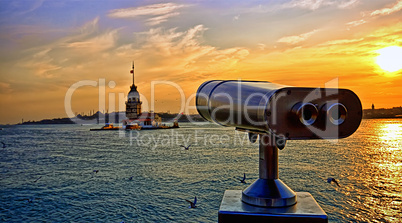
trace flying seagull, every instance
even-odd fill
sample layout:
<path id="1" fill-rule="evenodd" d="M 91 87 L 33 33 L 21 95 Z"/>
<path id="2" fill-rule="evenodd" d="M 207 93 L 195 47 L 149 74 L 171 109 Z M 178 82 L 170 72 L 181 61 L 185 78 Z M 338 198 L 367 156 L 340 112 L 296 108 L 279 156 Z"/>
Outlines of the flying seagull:
<path id="1" fill-rule="evenodd" d="M 185 148 L 185 150 L 189 150 L 189 147 L 192 145 L 187 146 L 187 147 L 183 145 L 180 145 L 180 146 Z"/>
<path id="2" fill-rule="evenodd" d="M 244 172 L 243 179 L 240 180 L 240 182 L 246 184 L 246 180 L 245 182 L 246 178 L 246 174 Z"/>
<path id="3" fill-rule="evenodd" d="M 33 182 L 35 183 L 40 179 L 43 177 L 41 176 L 34 181 Z"/>
<path id="4" fill-rule="evenodd" d="M 194 202 L 192 202 L 186 199 L 187 202 L 190 203 L 189 209 L 190 208 L 196 208 L 197 206 L 196 205 L 197 201 L 197 197 L 195 195 Z"/>
<path id="5" fill-rule="evenodd" d="M 28 199 L 30 198 L 24 198 L 26 199 L 21 199 L 17 201 L 25 201 L 25 200 L 29 203 L 33 203 L 34 200 L 40 200 L 40 198 L 34 198 Z"/>
<path id="6" fill-rule="evenodd" d="M 340 186 L 338 182 L 337 182 L 335 178 L 331 178 L 331 177 L 327 179 L 327 182 L 330 183 L 334 182 L 339 188 Z"/>

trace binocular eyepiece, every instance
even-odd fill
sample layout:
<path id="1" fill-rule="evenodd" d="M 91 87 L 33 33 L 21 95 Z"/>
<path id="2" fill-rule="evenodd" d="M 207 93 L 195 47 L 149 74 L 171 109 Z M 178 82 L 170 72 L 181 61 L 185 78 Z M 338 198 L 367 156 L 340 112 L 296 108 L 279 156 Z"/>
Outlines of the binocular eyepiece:
<path id="1" fill-rule="evenodd" d="M 318 110 L 314 104 L 310 103 L 304 103 L 300 102 L 293 106 L 292 111 L 297 117 L 301 123 L 307 126 L 311 125 L 316 121 L 318 114 Z"/>
<path id="2" fill-rule="evenodd" d="M 299 102 L 292 108 L 292 112 L 296 115 L 301 123 L 307 126 L 314 124 L 319 114 L 318 108 L 313 104 L 311 103 L 305 103 Z M 334 125 L 338 125 L 342 124 L 345 120 L 347 115 L 347 110 L 345 106 L 341 103 L 334 103 L 329 105 L 328 105 L 323 108 L 323 115 L 326 115 L 328 117 L 328 121 Z"/>
<path id="3" fill-rule="evenodd" d="M 199 113 L 204 119 L 226 126 L 232 126 L 239 130 L 243 130 L 260 134 L 263 133 L 272 133 L 276 135 L 281 135 L 288 139 L 314 139 L 321 138 L 330 139 L 347 137 L 357 130 L 362 118 L 362 107 L 359 98 L 351 91 L 346 89 L 326 88 L 314 88 L 292 87 L 267 82 L 251 81 L 242 81 L 230 80 L 226 81 L 213 80 L 204 83 L 198 88 L 196 99 L 196 106 Z"/>

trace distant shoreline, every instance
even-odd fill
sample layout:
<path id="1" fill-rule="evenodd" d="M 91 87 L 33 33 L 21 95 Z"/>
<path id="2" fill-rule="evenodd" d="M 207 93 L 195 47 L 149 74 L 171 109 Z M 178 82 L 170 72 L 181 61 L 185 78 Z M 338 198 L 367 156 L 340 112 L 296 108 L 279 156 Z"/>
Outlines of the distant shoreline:
<path id="1" fill-rule="evenodd" d="M 61 118 L 45 119 L 38 121 L 33 121 L 29 120 L 21 123 L 4 125 L 0 124 L 0 126 L 15 125 L 30 125 L 53 124 L 87 124 L 112 123 L 120 123 L 121 120 L 125 119 L 125 112 L 118 112 L 106 113 L 104 114 L 98 111 L 99 112 L 94 113 L 91 115 L 82 115 L 78 114 L 75 118 Z M 393 107 L 395 108 L 386 109 L 382 108 L 378 109 L 363 109 L 363 115 L 362 119 L 398 119 L 402 118 L 402 107 Z M 192 121 L 199 122 L 204 122 L 205 120 L 198 114 L 187 115 L 166 113 L 165 111 L 160 113 L 154 113 L 161 117 L 163 122 L 172 122 L 178 117 L 178 122 L 188 122 Z"/>
<path id="2" fill-rule="evenodd" d="M 379 118 L 383 119 L 390 118 L 402 118 L 402 107 L 395 107 L 386 109 L 386 108 L 375 109 L 373 104 L 373 106 L 372 109 L 363 109 L 363 118 L 366 119 L 374 119 Z"/>
<path id="3" fill-rule="evenodd" d="M 361 119 L 401 119 L 402 117 L 402 116 L 398 116 L 396 117 L 365 117 Z"/>
<path id="4" fill-rule="evenodd" d="M 40 125 L 55 124 L 59 125 L 60 124 L 81 124 L 71 120 L 70 118 L 57 118 L 53 119 L 46 119 L 38 121 L 29 121 L 21 123 L 15 124 L 13 125 Z M 377 119 L 402 119 L 402 116 L 399 116 L 395 117 L 364 117 L 363 120 L 368 119 L 366 120 Z M 205 120 L 203 119 L 192 119 L 196 122 L 205 122 Z M 191 122 L 187 119 L 179 119 L 179 122 Z M 94 124 L 109 123 L 107 122 L 103 122 L 95 123 L 96 120 L 93 120 L 95 122 L 90 124 Z M 5 125 L 0 125 L 3 126 L 7 126 Z M 91 120 L 87 120 L 87 121 L 91 121 Z M 113 123 L 115 122 L 110 122 Z"/>
<path id="5" fill-rule="evenodd" d="M 31 121 L 31 120 L 24 122 L 16 124 L 14 125 L 31 125 L 54 124 L 90 124 L 113 123 L 120 123 L 120 121 L 124 119 L 122 117 L 125 119 L 125 112 L 117 112 L 103 114 L 99 112 L 97 112 L 92 115 L 88 115 L 83 116 L 79 115 L 73 118 L 63 118 L 45 119 L 38 121 Z M 196 114 L 190 115 L 186 115 L 166 113 L 154 113 L 161 117 L 163 122 L 173 122 L 177 119 L 178 122 L 191 122 L 189 121 L 201 122 L 205 121 L 200 115 Z M 179 117 L 178 119 L 175 117 Z"/>

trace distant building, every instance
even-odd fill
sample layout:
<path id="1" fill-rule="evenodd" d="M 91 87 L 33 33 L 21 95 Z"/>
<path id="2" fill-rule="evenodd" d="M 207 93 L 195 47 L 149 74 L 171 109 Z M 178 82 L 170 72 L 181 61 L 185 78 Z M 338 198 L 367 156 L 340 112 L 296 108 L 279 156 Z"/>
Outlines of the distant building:
<path id="1" fill-rule="evenodd" d="M 153 112 L 142 112 L 141 105 L 142 107 L 142 102 L 140 99 L 140 95 L 135 84 L 134 79 L 134 62 L 132 68 L 131 72 L 133 76 L 133 82 L 130 88 L 130 90 L 127 97 L 126 106 L 126 115 L 127 119 L 122 121 L 124 126 L 137 125 L 142 127 L 143 128 L 152 128 L 161 125 L 161 119 L 158 115 Z"/>
<path id="2" fill-rule="evenodd" d="M 137 90 L 137 86 L 134 85 L 134 82 L 131 86 L 130 91 L 128 94 L 127 100 L 126 103 L 126 117 L 129 119 L 137 119 L 141 114 L 141 109 L 142 101 L 140 100 L 140 96 L 138 91 Z"/>
<path id="3" fill-rule="evenodd" d="M 141 114 L 141 109 L 142 101 L 140 100 L 140 96 L 134 81 L 134 63 L 133 61 L 132 69 L 130 72 L 132 73 L 133 81 L 132 86 L 131 84 L 130 90 L 127 97 L 126 106 L 126 117 L 129 119 L 137 119 Z"/>

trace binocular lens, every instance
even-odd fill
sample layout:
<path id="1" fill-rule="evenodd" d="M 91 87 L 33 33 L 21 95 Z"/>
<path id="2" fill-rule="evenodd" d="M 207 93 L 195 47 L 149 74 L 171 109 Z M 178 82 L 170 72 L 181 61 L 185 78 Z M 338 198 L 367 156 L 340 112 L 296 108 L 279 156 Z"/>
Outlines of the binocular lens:
<path id="1" fill-rule="evenodd" d="M 327 109 L 327 116 L 330 122 L 335 125 L 339 125 L 343 123 L 345 121 L 347 114 L 347 110 L 345 106 L 343 104 L 339 103 L 337 103 L 330 105 Z"/>
<path id="2" fill-rule="evenodd" d="M 311 103 L 297 103 L 293 108 L 292 110 L 296 115 L 301 123 L 306 126 L 311 125 L 316 121 L 318 114 L 318 110 L 315 105 L 314 105 Z"/>

